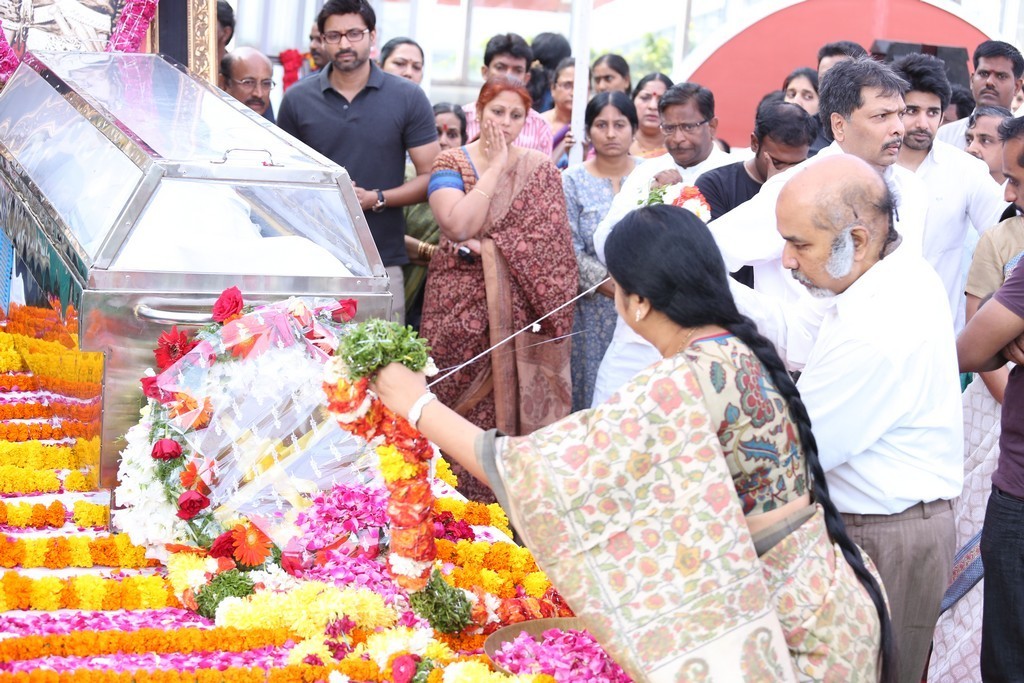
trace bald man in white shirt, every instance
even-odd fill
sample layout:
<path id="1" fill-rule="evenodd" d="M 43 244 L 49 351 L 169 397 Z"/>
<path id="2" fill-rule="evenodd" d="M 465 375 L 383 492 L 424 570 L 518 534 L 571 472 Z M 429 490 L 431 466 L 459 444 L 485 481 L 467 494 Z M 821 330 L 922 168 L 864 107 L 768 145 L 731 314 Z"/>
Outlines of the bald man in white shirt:
<path id="1" fill-rule="evenodd" d="M 797 386 L 810 415 L 829 489 L 851 536 L 875 562 L 887 591 L 897 649 L 898 682 L 920 682 L 955 550 L 952 502 L 962 489 L 962 413 L 954 336 L 946 294 L 940 279 L 916 248 L 904 242 L 892 222 L 893 196 L 875 169 L 852 155 L 831 156 L 796 173 L 778 196 L 777 229 L 785 244 L 781 261 L 794 280 L 820 301 L 816 314 L 798 315 L 799 304 L 784 305 L 737 284 L 732 285 L 740 308 L 783 353 L 798 328 L 811 342 Z"/>

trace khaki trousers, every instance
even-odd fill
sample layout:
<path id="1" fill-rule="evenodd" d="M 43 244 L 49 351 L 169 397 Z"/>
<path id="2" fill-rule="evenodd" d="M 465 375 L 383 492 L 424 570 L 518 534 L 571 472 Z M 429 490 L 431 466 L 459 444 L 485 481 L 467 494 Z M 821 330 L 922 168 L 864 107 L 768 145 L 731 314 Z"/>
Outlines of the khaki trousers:
<path id="1" fill-rule="evenodd" d="M 950 578 L 955 550 L 955 534 L 952 501 L 937 500 L 927 503 L 919 503 L 901 513 L 890 515 L 872 515 L 842 514 L 849 535 L 873 560 L 883 581 L 889 604 L 896 649 L 896 680 L 900 683 L 920 683 L 925 669 L 935 626 L 940 612 L 941 600 Z"/>

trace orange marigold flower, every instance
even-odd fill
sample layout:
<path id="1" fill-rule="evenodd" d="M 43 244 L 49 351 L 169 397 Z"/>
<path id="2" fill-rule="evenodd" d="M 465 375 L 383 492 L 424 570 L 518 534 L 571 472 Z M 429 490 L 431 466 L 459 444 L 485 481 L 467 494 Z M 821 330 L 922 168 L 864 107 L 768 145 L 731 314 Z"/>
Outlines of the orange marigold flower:
<path id="1" fill-rule="evenodd" d="M 57 528 L 63 526 L 66 521 L 67 511 L 63 504 L 60 501 L 54 500 L 47 509 L 46 521 L 48 526 Z"/>
<path id="2" fill-rule="evenodd" d="M 232 529 L 232 536 L 234 551 L 233 555 L 236 561 L 243 565 L 252 566 L 261 566 L 270 554 L 272 542 L 262 531 L 251 525 L 241 524 Z"/>

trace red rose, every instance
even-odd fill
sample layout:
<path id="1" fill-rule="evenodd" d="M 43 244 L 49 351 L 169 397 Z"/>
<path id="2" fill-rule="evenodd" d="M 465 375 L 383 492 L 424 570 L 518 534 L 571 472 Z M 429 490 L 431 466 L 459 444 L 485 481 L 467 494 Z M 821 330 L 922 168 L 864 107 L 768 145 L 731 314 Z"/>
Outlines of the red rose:
<path id="1" fill-rule="evenodd" d="M 242 295 L 240 291 L 237 287 L 232 287 L 223 291 L 215 303 L 212 309 L 212 319 L 217 322 L 223 323 L 233 316 L 237 315 L 241 312 L 244 305 Z"/>
<path id="2" fill-rule="evenodd" d="M 216 558 L 231 558 L 233 554 L 233 540 L 231 531 L 227 531 L 216 538 L 213 542 L 209 550 L 209 556 Z"/>
<path id="3" fill-rule="evenodd" d="M 172 394 L 160 388 L 157 384 L 158 377 L 154 376 L 147 376 L 140 379 L 144 396 L 157 401 L 162 404 L 167 402 L 173 398 Z"/>
<path id="4" fill-rule="evenodd" d="M 184 492 L 179 496 L 178 503 L 179 509 L 177 513 L 178 517 L 184 520 L 191 520 L 204 509 L 210 505 L 210 500 L 204 495 L 194 490 L 189 490 Z"/>
<path id="5" fill-rule="evenodd" d="M 332 312 L 332 319 L 336 322 L 349 322 L 355 317 L 357 309 L 357 303 L 355 299 L 344 299 L 338 301 L 339 307 Z"/>
<path id="6" fill-rule="evenodd" d="M 182 456 L 182 449 L 180 444 L 175 440 L 168 438 L 162 438 L 154 443 L 151 450 L 151 455 L 154 459 L 161 460 L 172 460 Z"/>
<path id="7" fill-rule="evenodd" d="M 172 326 L 171 330 L 163 333 L 158 339 L 158 346 L 154 353 L 159 371 L 163 371 L 194 348 L 199 342 L 189 340 L 187 332 L 177 330 L 176 326 Z"/>
<path id="8" fill-rule="evenodd" d="M 420 657 L 412 654 L 407 654 L 396 657 L 393 661 L 392 680 L 396 683 L 410 683 L 415 675 L 417 666 L 420 661 Z"/>

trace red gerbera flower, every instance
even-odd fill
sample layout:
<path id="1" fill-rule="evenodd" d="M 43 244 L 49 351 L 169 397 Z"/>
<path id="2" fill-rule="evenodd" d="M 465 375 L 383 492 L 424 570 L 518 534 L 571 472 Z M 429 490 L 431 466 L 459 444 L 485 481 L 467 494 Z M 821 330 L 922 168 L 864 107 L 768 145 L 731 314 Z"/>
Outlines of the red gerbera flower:
<path id="1" fill-rule="evenodd" d="M 162 333 L 158 339 L 158 345 L 154 352 L 158 369 L 162 371 L 169 367 L 175 362 L 194 348 L 198 342 L 189 339 L 189 335 L 184 331 L 178 331 L 175 325 L 170 330 Z"/>

